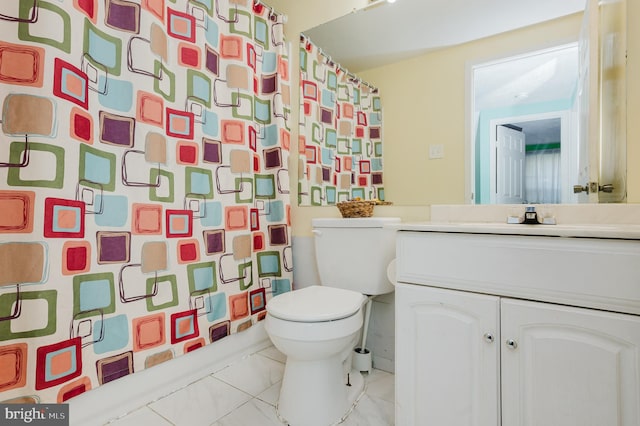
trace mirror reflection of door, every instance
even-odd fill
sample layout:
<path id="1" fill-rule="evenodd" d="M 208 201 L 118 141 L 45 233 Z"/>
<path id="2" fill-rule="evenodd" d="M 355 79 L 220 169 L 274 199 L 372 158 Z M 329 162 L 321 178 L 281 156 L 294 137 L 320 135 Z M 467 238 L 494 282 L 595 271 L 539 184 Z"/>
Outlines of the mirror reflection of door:
<path id="1" fill-rule="evenodd" d="M 573 43 L 477 65 L 473 69 L 473 89 L 474 114 L 476 118 L 474 156 L 474 202 L 478 204 L 497 203 L 567 203 L 576 201 L 576 196 L 571 191 L 578 172 L 575 167 L 578 143 L 576 93 L 578 78 L 578 43 Z"/>
<path id="2" fill-rule="evenodd" d="M 570 154 L 562 151 L 562 117 L 535 119 L 520 122 L 514 122 L 496 125 L 495 148 L 494 155 L 496 159 L 495 174 L 492 178 L 495 183 L 495 196 L 492 202 L 497 203 L 518 204 L 522 203 L 533 204 L 552 204 L 561 202 L 568 197 L 568 191 L 563 191 L 569 183 L 568 173 L 564 173 L 563 169 L 567 170 L 569 166 L 567 158 Z M 569 148 L 565 141 L 565 151 Z"/>
<path id="3" fill-rule="evenodd" d="M 525 178 L 525 134 L 520 127 L 508 124 L 497 126 L 496 132 L 495 151 L 496 162 L 495 171 L 495 203 L 507 203 L 511 204 L 526 203 L 524 182 Z"/>
<path id="4" fill-rule="evenodd" d="M 595 126 L 597 138 L 589 142 L 589 154 L 590 182 L 595 183 L 596 194 L 593 200 L 601 202 L 626 202 L 626 173 L 627 169 L 626 130 L 626 83 L 627 77 L 626 68 L 627 46 L 626 36 L 627 26 L 627 0 L 588 0 L 581 38 L 581 43 L 589 57 L 589 68 L 597 70 L 589 75 L 590 93 L 595 92 L 596 96 L 590 97 L 589 109 L 596 113 L 588 113 L 589 126 Z"/>

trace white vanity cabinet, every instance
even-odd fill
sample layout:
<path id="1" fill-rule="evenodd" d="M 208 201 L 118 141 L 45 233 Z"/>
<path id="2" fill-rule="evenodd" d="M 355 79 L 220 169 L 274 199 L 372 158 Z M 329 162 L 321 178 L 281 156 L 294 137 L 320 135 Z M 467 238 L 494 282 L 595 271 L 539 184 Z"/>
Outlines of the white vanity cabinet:
<path id="1" fill-rule="evenodd" d="M 447 425 L 499 425 L 500 387 L 499 344 L 500 338 L 499 297 L 397 283 L 396 289 L 396 343 L 395 360 L 396 425 L 410 426 Z"/>
<path id="2" fill-rule="evenodd" d="M 400 426 L 472 426 L 636 426 L 640 424 L 640 241 L 429 232 L 399 231 L 397 242 L 396 332 L 396 424 Z"/>
<path id="3" fill-rule="evenodd" d="M 636 316 L 504 298 L 501 302 L 501 331 L 503 339 L 501 343 L 502 425 L 553 425 L 574 426 L 597 425 L 628 426 L 640 424 L 640 317 Z"/>

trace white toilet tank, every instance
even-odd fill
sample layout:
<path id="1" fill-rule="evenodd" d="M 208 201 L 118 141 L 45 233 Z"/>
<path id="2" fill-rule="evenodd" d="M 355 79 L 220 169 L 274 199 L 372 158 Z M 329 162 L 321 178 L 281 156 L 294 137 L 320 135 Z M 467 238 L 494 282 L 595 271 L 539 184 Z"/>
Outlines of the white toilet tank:
<path id="1" fill-rule="evenodd" d="M 395 239 L 396 231 L 391 227 L 384 226 L 402 222 L 400 218 L 380 217 L 370 217 L 368 218 L 320 218 L 312 219 L 317 265 L 322 285 L 352 290 L 367 295 L 376 295 L 388 293 L 394 291 L 394 287 L 388 279 L 386 271 L 389 263 L 395 256 L 396 250 Z"/>

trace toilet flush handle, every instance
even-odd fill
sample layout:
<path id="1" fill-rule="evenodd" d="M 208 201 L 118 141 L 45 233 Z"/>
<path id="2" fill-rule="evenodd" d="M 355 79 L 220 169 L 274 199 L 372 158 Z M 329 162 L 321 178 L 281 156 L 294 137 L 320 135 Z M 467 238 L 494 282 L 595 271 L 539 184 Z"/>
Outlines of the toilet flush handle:
<path id="1" fill-rule="evenodd" d="M 319 237 L 323 235 L 321 231 L 319 230 L 314 229 L 313 231 L 312 229 L 312 232 L 314 235 Z"/>

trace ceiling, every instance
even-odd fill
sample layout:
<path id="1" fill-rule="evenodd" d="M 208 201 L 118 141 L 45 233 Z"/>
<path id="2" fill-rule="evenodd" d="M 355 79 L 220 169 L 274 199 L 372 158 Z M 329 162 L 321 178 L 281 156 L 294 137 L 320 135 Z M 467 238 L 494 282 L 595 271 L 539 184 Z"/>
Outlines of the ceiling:
<path id="1" fill-rule="evenodd" d="M 375 0 L 363 8 L 335 20 L 304 31 L 307 36 L 336 62 L 353 73 L 377 67 L 423 53 L 429 50 L 463 43 L 583 11 L 587 0 L 397 0 L 393 5 L 383 0 Z"/>
<path id="2" fill-rule="evenodd" d="M 337 19 L 303 32 L 335 62 L 353 74 L 419 55 L 432 50 L 463 43 L 584 11 L 586 0 L 397 0 L 393 5 L 383 0 L 375 0 L 364 8 Z M 578 68 L 578 53 L 576 47 L 569 49 L 550 49 L 542 53 L 518 57 L 517 61 L 499 61 L 476 68 L 474 72 L 475 104 L 476 110 L 488 109 L 571 97 L 575 91 Z"/>
<path id="3" fill-rule="evenodd" d="M 577 87 L 577 80 L 579 68 L 578 47 L 575 43 L 555 48 L 546 50 L 477 66 L 473 69 L 474 105 L 475 111 L 489 110 L 503 107 L 546 102 L 561 99 L 571 99 Z"/>

